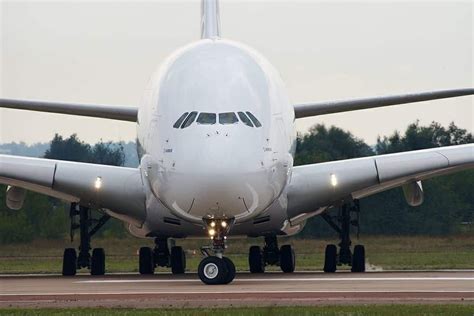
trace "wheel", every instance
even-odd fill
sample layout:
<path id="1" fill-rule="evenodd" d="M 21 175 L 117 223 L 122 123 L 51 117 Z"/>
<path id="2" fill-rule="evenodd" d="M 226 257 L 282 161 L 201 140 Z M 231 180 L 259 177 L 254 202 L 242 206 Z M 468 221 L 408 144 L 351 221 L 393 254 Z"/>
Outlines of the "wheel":
<path id="1" fill-rule="evenodd" d="M 105 273 L 105 253 L 103 248 L 95 248 L 92 253 L 91 262 L 91 267 L 90 271 L 91 275 L 98 276 L 104 275 Z"/>
<path id="2" fill-rule="evenodd" d="M 62 275 L 65 276 L 72 276 L 76 274 L 77 266 L 77 257 L 76 250 L 73 248 L 66 248 L 64 251 L 63 260 Z"/>
<path id="3" fill-rule="evenodd" d="M 354 272 L 365 272 L 365 249 L 363 245 L 356 245 L 354 248 L 353 258 L 351 271 Z"/>
<path id="4" fill-rule="evenodd" d="M 290 273 L 294 272 L 295 268 L 295 255 L 293 247 L 290 245 L 283 245 L 280 249 L 280 267 L 282 271 L 286 273 Z"/>
<path id="5" fill-rule="evenodd" d="M 171 263 L 171 269 L 173 274 L 182 274 L 185 272 L 186 264 L 186 258 L 184 250 L 179 246 L 175 246 L 171 248 L 171 255 L 170 259 Z"/>
<path id="6" fill-rule="evenodd" d="M 331 273 L 332 273 L 336 272 L 337 266 L 337 249 L 336 245 L 332 244 L 330 244 L 326 246 L 325 255 L 324 268 L 324 272 Z"/>
<path id="7" fill-rule="evenodd" d="M 147 247 L 141 247 L 139 251 L 139 273 L 143 275 L 149 275 L 154 273 L 155 266 L 154 263 L 153 255 L 153 251 L 151 248 Z"/>
<path id="8" fill-rule="evenodd" d="M 224 260 L 218 257 L 212 256 L 203 259 L 200 263 L 198 267 L 198 274 L 202 282 L 209 285 L 223 284 L 226 279 L 228 272 L 226 264 Z"/>
<path id="9" fill-rule="evenodd" d="M 263 259 L 262 252 L 259 246 L 251 246 L 249 250 L 249 268 L 251 273 L 263 273 L 265 269 L 265 267 Z"/>
<path id="10" fill-rule="evenodd" d="M 228 284 L 232 282 L 235 277 L 236 273 L 236 269 L 234 264 L 229 258 L 225 257 L 221 258 L 223 259 L 226 265 L 228 272 L 226 277 L 224 281 L 223 280 L 223 284 Z"/>

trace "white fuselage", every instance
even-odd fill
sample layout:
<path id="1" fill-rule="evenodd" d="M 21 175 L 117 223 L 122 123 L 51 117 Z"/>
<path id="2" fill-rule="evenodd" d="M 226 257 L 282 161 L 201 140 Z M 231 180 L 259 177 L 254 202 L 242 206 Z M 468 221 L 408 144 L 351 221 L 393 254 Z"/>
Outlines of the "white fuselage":
<path id="1" fill-rule="evenodd" d="M 238 43 L 220 39 L 204 39 L 178 50 L 166 61 L 152 78 L 143 98 L 138 117 L 138 141 L 142 169 L 146 169 L 146 174 L 152 194 L 176 216 L 182 219 L 199 222 L 205 217 L 224 218 L 234 218 L 238 221 L 256 217 L 281 195 L 291 176 L 295 146 L 294 112 L 288 98 L 282 81 L 276 70 L 260 54 Z M 250 127 L 243 122 L 238 112 L 251 113 L 261 122 L 261 127 Z M 183 129 L 183 124 L 172 127 L 183 114 L 197 112 L 192 124 Z M 211 120 L 204 123 L 197 122 L 200 113 L 205 113 Z M 232 123 L 233 115 L 228 113 L 234 113 L 239 121 Z M 226 113 L 221 121 L 219 113 Z"/>

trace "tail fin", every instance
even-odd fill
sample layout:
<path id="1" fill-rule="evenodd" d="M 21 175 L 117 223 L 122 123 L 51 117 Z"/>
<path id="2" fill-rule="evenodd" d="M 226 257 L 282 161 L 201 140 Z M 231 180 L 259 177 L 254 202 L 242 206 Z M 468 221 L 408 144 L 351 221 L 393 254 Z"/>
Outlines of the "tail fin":
<path id="1" fill-rule="evenodd" d="M 201 38 L 203 39 L 220 37 L 220 27 L 219 8 L 219 4 L 218 0 L 201 0 Z"/>

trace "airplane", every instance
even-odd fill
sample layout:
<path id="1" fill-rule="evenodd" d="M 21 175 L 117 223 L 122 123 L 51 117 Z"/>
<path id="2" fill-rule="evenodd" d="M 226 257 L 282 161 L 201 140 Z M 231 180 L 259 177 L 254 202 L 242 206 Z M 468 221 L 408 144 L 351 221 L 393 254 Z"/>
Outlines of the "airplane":
<path id="1" fill-rule="evenodd" d="M 402 187 L 407 203 L 413 206 L 421 205 L 424 198 L 422 181 L 433 177 L 474 168 L 474 144 L 454 146 L 297 166 L 293 166 L 296 146 L 295 120 L 302 118 L 439 99 L 474 95 L 474 88 L 448 90 L 348 100 L 295 104 L 290 103 L 284 84 L 275 68 L 261 55 L 250 47 L 221 37 L 218 0 L 201 0 L 201 39 L 174 52 L 161 66 L 149 82 L 139 107 L 63 103 L 10 99 L 0 99 L 0 107 L 14 109 L 66 114 L 132 122 L 137 124 L 137 148 L 140 159 L 139 168 L 132 168 L 4 155 L 0 155 L 0 184 L 7 185 L 6 204 L 11 210 L 21 209 L 27 191 L 33 191 L 60 199 L 71 204 L 72 227 L 80 230 L 80 249 L 68 248 L 64 251 L 62 275 L 73 276 L 79 268 L 89 268 L 91 275 L 103 275 L 105 271 L 105 251 L 101 248 L 91 248 L 91 238 L 111 216 L 126 223 L 131 234 L 137 237 L 154 239 L 155 247 L 142 247 L 139 251 L 139 273 L 145 275 L 153 274 L 156 267 L 169 267 L 174 275 L 186 271 L 186 257 L 183 248 L 175 244 L 176 240 L 187 237 L 208 239 L 209 245 L 202 247 L 203 258 L 198 267 L 198 275 L 204 284 L 230 284 L 236 275 L 234 263 L 224 255 L 228 237 L 264 237 L 264 246 L 250 246 L 248 258 L 250 273 L 263 273 L 268 265 L 278 265 L 285 274 L 295 271 L 295 252 L 291 245 L 278 245 L 278 236 L 293 236 L 301 231 L 309 218 L 320 215 L 339 233 L 340 243 L 327 245 L 325 252 L 324 272 L 334 273 L 339 265 L 350 265 L 352 272 L 365 272 L 365 249 L 363 245 L 351 246 L 350 230 L 356 214 L 360 212 L 359 199 L 397 187 Z M 94 222 L 90 217 L 90 209 L 103 210 L 103 216 Z M 339 222 L 329 215 L 335 208 L 340 211 Z"/>

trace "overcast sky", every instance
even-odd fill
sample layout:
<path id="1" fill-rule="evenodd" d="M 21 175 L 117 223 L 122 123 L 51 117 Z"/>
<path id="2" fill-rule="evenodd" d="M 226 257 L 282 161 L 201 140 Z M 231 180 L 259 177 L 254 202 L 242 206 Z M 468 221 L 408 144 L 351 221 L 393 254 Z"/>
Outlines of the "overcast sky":
<path id="1" fill-rule="evenodd" d="M 295 103 L 382 95 L 453 88 L 473 87 L 473 1 L 418 2 L 292 1 L 221 1 L 221 24 L 223 37 L 246 43 L 261 52 L 281 73 L 291 99 Z M 137 105 L 149 77 L 160 62 L 177 48 L 198 39 L 200 35 L 200 3 L 175 1 L 131 2 L 61 1 L 50 2 L 30 1 L 1 1 L 1 32 L 0 97 L 104 104 Z M 452 121 L 464 128 L 474 130 L 474 97 L 462 98 L 412 104 L 379 109 L 329 115 L 299 120 L 296 127 L 303 132 L 313 124 L 321 122 L 347 129 L 370 144 L 374 144 L 378 135 L 387 135 L 397 129 L 402 130 L 417 118 L 425 125 L 434 120 L 446 125 Z M 108 120 L 0 109 L 0 142 L 23 141 L 30 143 L 50 140 L 56 132 L 66 136 L 76 132 L 84 141 L 113 140 L 133 140 L 136 134 L 134 124 Z"/>

